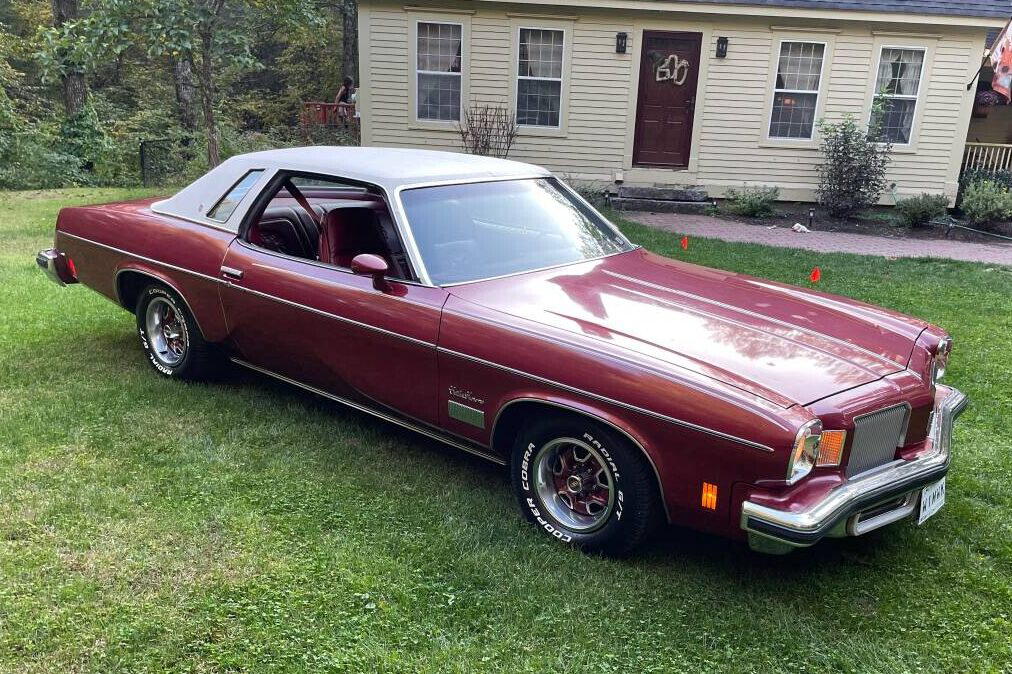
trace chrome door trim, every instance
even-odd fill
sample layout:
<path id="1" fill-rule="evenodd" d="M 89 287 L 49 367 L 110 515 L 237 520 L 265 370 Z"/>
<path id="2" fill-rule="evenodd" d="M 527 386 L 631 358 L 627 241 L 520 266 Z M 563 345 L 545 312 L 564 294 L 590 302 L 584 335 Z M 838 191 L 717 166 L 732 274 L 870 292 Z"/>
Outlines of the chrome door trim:
<path id="1" fill-rule="evenodd" d="M 644 408 L 542 377 L 480 358 L 442 347 L 437 347 L 437 351 L 501 370 L 587 397 L 632 411 L 656 418 L 660 420 L 727 440 L 769 453 L 775 452 L 772 447 L 686 421 Z"/>
<path id="2" fill-rule="evenodd" d="M 419 424 L 414 424 L 389 414 L 335 395 L 232 356 L 231 361 L 239 365 L 298 387 L 365 413 L 447 444 L 461 450 L 500 465 L 506 465 L 506 461 L 492 453 L 483 451 L 452 439 L 442 432 Z"/>

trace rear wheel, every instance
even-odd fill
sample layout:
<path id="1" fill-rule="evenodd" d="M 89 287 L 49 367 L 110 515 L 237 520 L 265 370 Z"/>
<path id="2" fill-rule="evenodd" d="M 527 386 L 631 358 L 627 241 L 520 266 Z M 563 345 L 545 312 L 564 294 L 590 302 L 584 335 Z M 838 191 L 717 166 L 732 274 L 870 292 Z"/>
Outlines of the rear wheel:
<path id="1" fill-rule="evenodd" d="M 211 373 L 214 356 L 211 345 L 205 341 L 194 319 L 179 296 L 163 284 L 152 284 L 141 290 L 135 312 L 141 344 L 150 363 L 163 376 L 188 380 L 199 380 L 207 378 Z"/>
<path id="2" fill-rule="evenodd" d="M 643 454 L 627 439 L 616 432 L 589 419 L 574 416 L 538 420 L 528 424 L 519 432 L 513 451 L 511 469 L 514 491 L 524 515 L 554 539 L 586 549 L 616 555 L 627 554 L 642 543 L 660 520 L 661 504 L 652 470 Z"/>

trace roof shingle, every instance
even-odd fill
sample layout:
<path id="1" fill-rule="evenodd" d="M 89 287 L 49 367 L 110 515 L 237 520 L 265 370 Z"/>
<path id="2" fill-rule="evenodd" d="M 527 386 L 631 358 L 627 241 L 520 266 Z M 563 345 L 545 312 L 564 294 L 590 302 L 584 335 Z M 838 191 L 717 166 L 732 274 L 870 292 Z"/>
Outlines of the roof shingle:
<path id="1" fill-rule="evenodd" d="M 682 0 L 688 2 L 698 2 L 745 5 L 764 5 L 772 7 L 786 7 L 812 9 L 840 9 L 879 12 L 889 12 L 989 18 L 1008 18 L 1012 13 L 1012 2 L 1008 0 Z"/>

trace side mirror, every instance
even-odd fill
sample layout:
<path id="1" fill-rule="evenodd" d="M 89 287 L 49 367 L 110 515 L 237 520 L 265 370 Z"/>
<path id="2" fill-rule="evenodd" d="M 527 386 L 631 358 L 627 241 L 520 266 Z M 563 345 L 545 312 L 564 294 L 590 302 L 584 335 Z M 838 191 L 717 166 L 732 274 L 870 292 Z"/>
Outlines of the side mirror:
<path id="1" fill-rule="evenodd" d="M 373 286 L 379 290 L 386 290 L 388 285 L 386 281 L 385 277 L 389 269 L 387 262 L 380 256 L 373 254 L 363 253 L 354 257 L 351 262 L 351 270 L 353 274 L 364 276 L 371 276 L 373 279 Z"/>

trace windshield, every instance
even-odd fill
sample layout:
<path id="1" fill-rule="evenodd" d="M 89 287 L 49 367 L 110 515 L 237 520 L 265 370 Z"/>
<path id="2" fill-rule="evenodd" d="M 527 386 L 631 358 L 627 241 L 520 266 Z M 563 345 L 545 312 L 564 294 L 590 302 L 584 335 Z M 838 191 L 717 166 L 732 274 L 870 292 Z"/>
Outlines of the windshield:
<path id="1" fill-rule="evenodd" d="M 606 222 L 584 204 L 572 197 L 555 179 L 541 178 L 464 184 L 410 189 L 402 192 L 401 200 L 416 243 L 430 277 L 435 284 L 466 282 L 582 261 L 629 250 L 633 247 Z"/>

